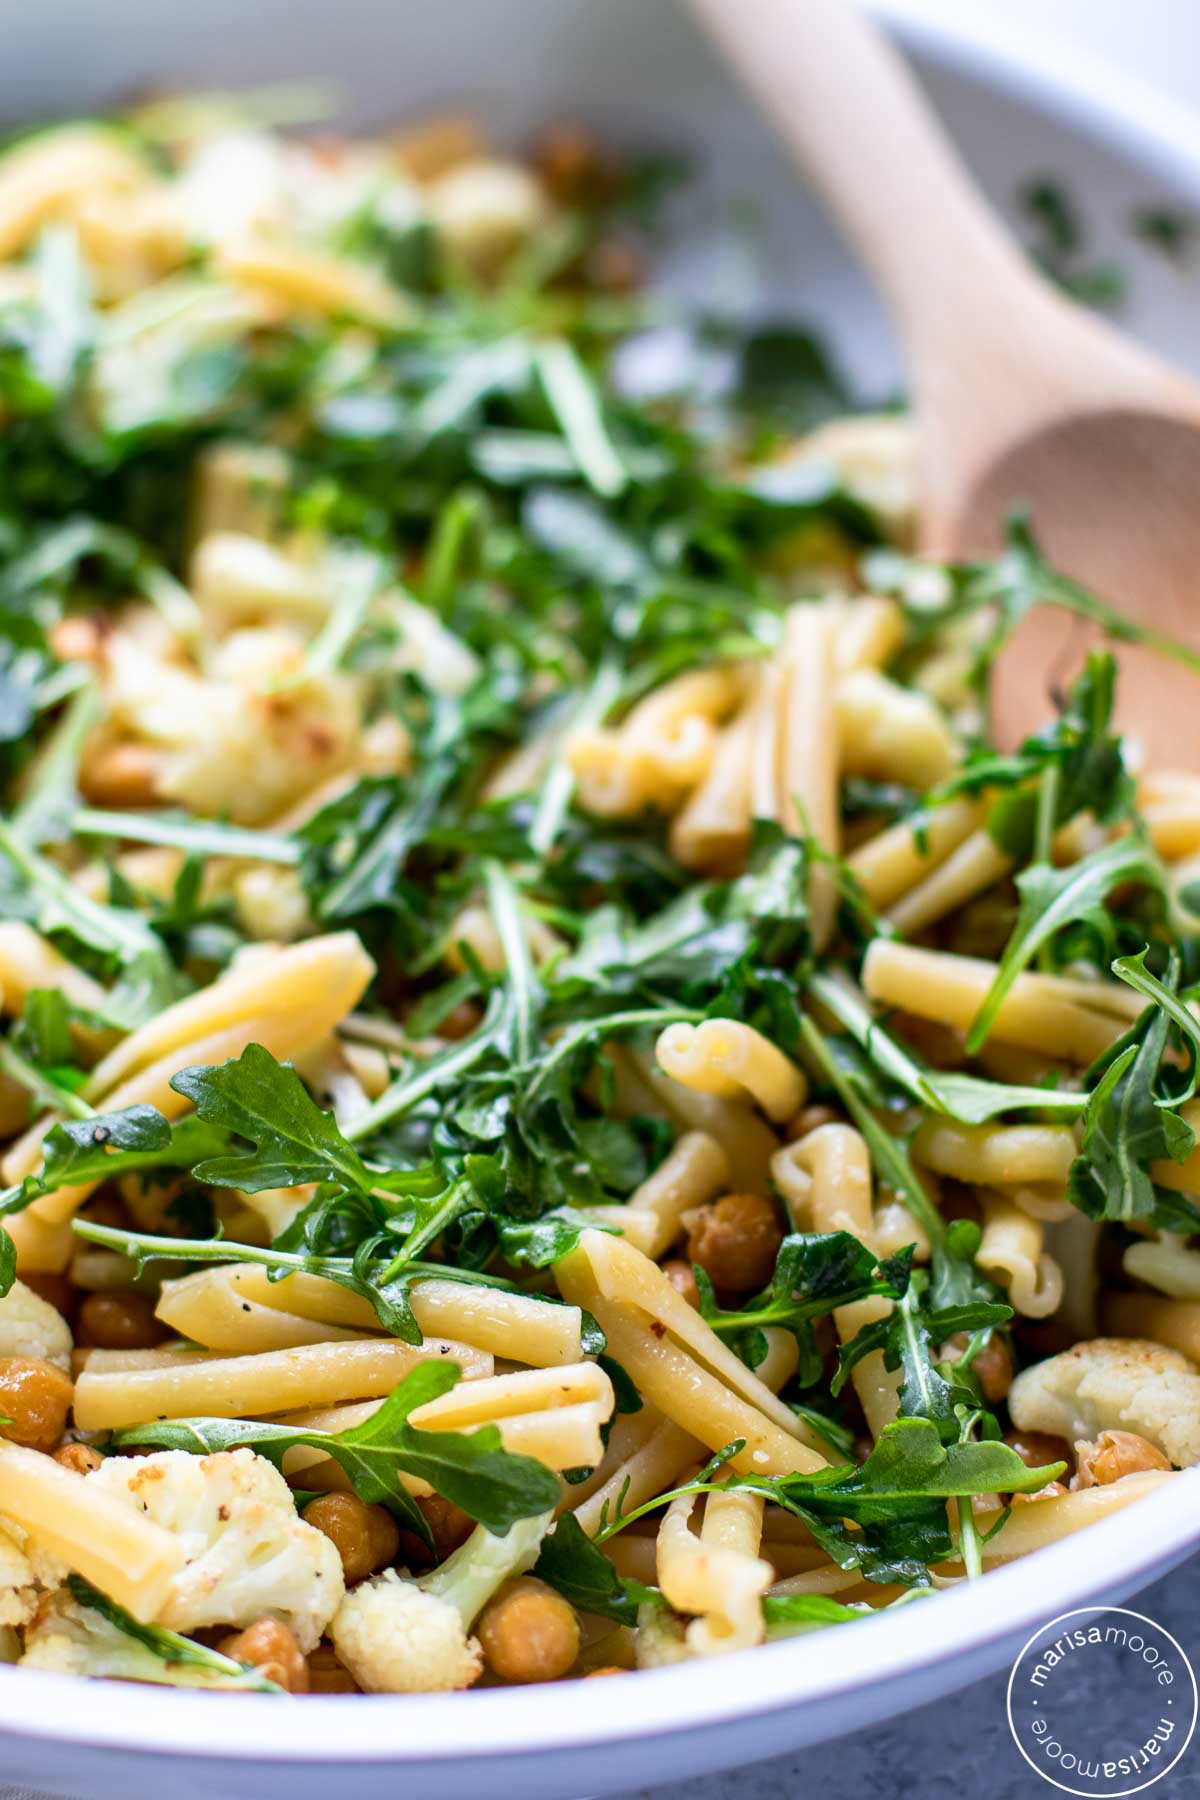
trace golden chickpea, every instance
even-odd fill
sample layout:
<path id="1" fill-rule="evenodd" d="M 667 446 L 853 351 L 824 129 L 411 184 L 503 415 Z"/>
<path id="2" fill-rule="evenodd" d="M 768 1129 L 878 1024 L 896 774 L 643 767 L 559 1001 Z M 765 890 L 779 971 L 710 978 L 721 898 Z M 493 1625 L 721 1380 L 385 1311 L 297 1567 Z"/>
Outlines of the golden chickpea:
<path id="1" fill-rule="evenodd" d="M 372 1568 L 378 1570 L 389 1566 L 395 1562 L 400 1548 L 400 1528 L 393 1514 L 384 1505 L 369 1505 L 367 1509 L 368 1515 L 368 1531 L 373 1559 Z"/>
<path id="2" fill-rule="evenodd" d="M 31 1356 L 0 1357 L 0 1437 L 13 1443 L 45 1452 L 51 1452 L 60 1442 L 73 1397 L 73 1385 L 69 1376 L 54 1364 Z"/>
<path id="3" fill-rule="evenodd" d="M 575 1662 L 579 1649 L 579 1624 L 573 1608 L 555 1591 L 533 1577 L 521 1577 L 505 1586 L 486 1606 L 476 1625 L 476 1633 L 490 1671 L 504 1680 L 521 1683 L 556 1680 L 564 1676 Z"/>
<path id="4" fill-rule="evenodd" d="M 132 1292 L 99 1292 L 88 1295 L 80 1307 L 76 1334 L 79 1344 L 104 1349 L 137 1349 L 152 1348 L 163 1341 L 168 1333 L 155 1315 L 154 1303 L 149 1297 Z"/>
<path id="5" fill-rule="evenodd" d="M 1106 1430 L 1101 1432 L 1095 1442 L 1079 1440 L 1074 1445 L 1078 1471 L 1070 1484 L 1073 1489 L 1110 1485 L 1128 1475 L 1149 1470 L 1170 1470 L 1172 1465 L 1168 1457 L 1141 1435 L 1121 1430 Z"/>
<path id="6" fill-rule="evenodd" d="M 323 1642 L 308 1656 L 309 1692 L 321 1694 L 352 1694 L 360 1691 L 352 1675 L 339 1660 L 331 1644 Z"/>
<path id="7" fill-rule="evenodd" d="M 785 1139 L 790 1143 L 802 1138 L 824 1125 L 840 1122 L 841 1116 L 834 1108 L 818 1103 L 810 1103 L 802 1108 L 786 1128 Z"/>
<path id="8" fill-rule="evenodd" d="M 442 1021 L 437 1028 L 439 1036 L 450 1041 L 458 1041 L 469 1036 L 478 1028 L 483 1016 L 483 1011 L 477 1002 L 468 1000 L 458 1003 Z"/>
<path id="9" fill-rule="evenodd" d="M 692 1266 L 684 1260 L 676 1258 L 662 1264 L 662 1271 L 679 1294 L 695 1309 L 699 1310 L 699 1292 Z"/>
<path id="10" fill-rule="evenodd" d="M 1011 1387 L 1014 1373 L 1012 1359 L 1002 1339 L 993 1333 L 970 1365 L 978 1379 L 985 1399 L 994 1404 L 1003 1400 Z M 959 1361 L 969 1341 L 966 1333 L 956 1333 L 941 1346 L 941 1358 L 954 1362 Z"/>
<path id="11" fill-rule="evenodd" d="M 163 759 L 161 751 L 149 744 L 128 741 L 111 743 L 89 756 L 80 772 L 81 789 L 88 800 L 99 806 L 128 807 L 148 804 L 156 800 Z"/>
<path id="12" fill-rule="evenodd" d="M 73 1442 L 60 1445 L 53 1453 L 54 1460 L 75 1473 L 86 1476 L 102 1466 L 104 1459 L 100 1452 L 83 1443 Z"/>
<path id="13" fill-rule="evenodd" d="M 399 1545 L 399 1532 L 391 1515 L 382 1507 L 370 1506 L 351 1493 L 331 1492 L 311 1501 L 302 1513 L 305 1522 L 319 1530 L 333 1542 L 340 1555 L 347 1584 L 352 1585 L 364 1579 L 383 1563 L 391 1561 Z"/>
<path id="14" fill-rule="evenodd" d="M 1034 1469 L 1048 1466 L 1061 1461 L 1071 1463 L 1071 1450 L 1066 1440 L 1058 1436 L 1034 1431 L 1015 1431 L 1007 1434 L 1004 1441 L 1013 1449 L 1028 1468 Z"/>
<path id="15" fill-rule="evenodd" d="M 691 1217 L 687 1254 L 689 1262 L 702 1266 L 718 1291 L 742 1293 L 765 1287 L 771 1277 L 783 1235 L 772 1202 L 764 1196 L 750 1193 L 731 1193 L 699 1209 Z"/>
<path id="16" fill-rule="evenodd" d="M 264 1616 L 243 1630 L 222 1639 L 217 1647 L 221 1653 L 237 1661 L 257 1668 L 264 1677 L 290 1693 L 301 1694 L 309 1690 L 309 1674 L 307 1661 L 294 1635 L 288 1627 L 276 1619 Z"/>
<path id="17" fill-rule="evenodd" d="M 630 1671 L 616 1665 L 598 1667 L 585 1674 L 584 1679 L 590 1679 L 624 1674 Z"/>
<path id="18" fill-rule="evenodd" d="M 474 1521 L 457 1505 L 437 1494 L 418 1499 L 417 1504 L 423 1514 L 433 1536 L 437 1561 L 441 1561 L 464 1542 L 474 1528 Z"/>
<path id="19" fill-rule="evenodd" d="M 555 199 L 566 205 L 594 203 L 612 188 L 616 169 L 611 157 L 593 134 L 581 126 L 570 123 L 559 123 L 546 129 L 536 149 L 535 167 L 545 186 Z"/>

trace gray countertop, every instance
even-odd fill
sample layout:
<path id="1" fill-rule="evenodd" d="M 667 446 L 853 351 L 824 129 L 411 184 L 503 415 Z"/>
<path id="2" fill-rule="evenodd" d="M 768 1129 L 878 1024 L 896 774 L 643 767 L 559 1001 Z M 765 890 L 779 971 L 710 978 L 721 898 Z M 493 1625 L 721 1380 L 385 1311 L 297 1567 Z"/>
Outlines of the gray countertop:
<path id="1" fill-rule="evenodd" d="M 1041 1794 L 1049 1800 L 1059 1791 L 1037 1779 L 1018 1753 L 1008 1727 L 1005 1699 L 1008 1669 L 929 1706 L 865 1730 L 856 1737 L 734 1771 L 641 1791 L 622 1800 L 792 1800 L 819 1787 L 820 1800 L 1029 1800 Z M 1176 1638 L 1200 1670 L 1200 1556 L 1125 1603 L 1160 1624 Z M 1200 1792 L 1200 1732 L 1177 1768 L 1146 1791 L 1157 1800 L 1196 1800 Z M 1077 1679 L 1091 1684 L 1088 1707 L 1105 1710 L 1115 1673 L 1081 1661 Z"/>

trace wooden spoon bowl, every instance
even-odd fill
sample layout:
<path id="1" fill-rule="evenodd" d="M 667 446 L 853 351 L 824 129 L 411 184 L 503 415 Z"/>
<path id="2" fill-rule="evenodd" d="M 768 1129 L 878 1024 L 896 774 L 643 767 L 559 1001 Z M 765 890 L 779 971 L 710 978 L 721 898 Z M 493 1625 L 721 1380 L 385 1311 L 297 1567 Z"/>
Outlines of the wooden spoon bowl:
<path id="1" fill-rule="evenodd" d="M 1013 510 L 1026 511 L 1047 558 L 1154 637 L 1200 646 L 1200 388 L 1106 323 L 1063 297 L 1034 270 L 971 180 L 903 61 L 847 0 L 692 0 L 693 7 L 772 119 L 857 249 L 887 301 L 907 353 L 920 437 L 922 552 L 943 561 L 992 555 Z M 994 735 L 1006 747 L 1039 728 L 1098 632 L 1059 610 L 1039 605 L 997 659 L 992 690 Z M 1118 722 L 1156 762 L 1200 771 L 1200 679 L 1155 649 L 1121 645 Z"/>

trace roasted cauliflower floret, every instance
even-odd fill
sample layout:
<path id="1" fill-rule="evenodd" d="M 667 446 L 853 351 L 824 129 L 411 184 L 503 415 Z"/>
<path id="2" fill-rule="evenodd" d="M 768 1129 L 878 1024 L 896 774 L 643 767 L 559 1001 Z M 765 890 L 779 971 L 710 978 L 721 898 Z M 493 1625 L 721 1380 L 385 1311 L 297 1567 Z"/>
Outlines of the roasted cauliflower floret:
<path id="1" fill-rule="evenodd" d="M 63 1589 L 45 1598 L 25 1633 L 25 1647 L 19 1666 L 51 1673 L 130 1680 L 180 1687 L 227 1688 L 243 1685 L 237 1679 L 191 1666 L 165 1661 L 150 1648 L 111 1624 L 99 1612 L 79 1604 Z"/>
<path id="2" fill-rule="evenodd" d="M 204 815 L 226 815 L 238 824 L 257 825 L 269 820 L 353 761 L 361 731 L 361 703 L 357 684 L 347 676 L 305 674 L 303 641 L 288 628 L 250 628 L 232 632 L 213 652 L 202 675 L 154 656 L 128 636 L 118 637 L 110 650 L 108 696 L 115 726 L 159 752 L 153 790 L 158 799 L 179 801 Z"/>
<path id="3" fill-rule="evenodd" d="M 482 1671 L 483 1659 L 478 1640 L 468 1635 L 457 1607 L 390 1570 L 357 1586 L 345 1598 L 335 1618 L 331 1634 L 337 1656 L 364 1690 L 371 1692 L 440 1692 L 471 1687 Z"/>
<path id="4" fill-rule="evenodd" d="M 1102 1338 L 1085 1342 L 1021 1372 L 1007 1396 L 1013 1423 L 1020 1429 L 1046 1432 L 1069 1439 L 1096 1439 L 1102 1431 L 1121 1429 L 1139 1434 L 1181 1467 L 1200 1462 L 1200 1374 L 1186 1356 L 1146 1340 Z"/>
<path id="5" fill-rule="evenodd" d="M 0 1529 L 0 1631 L 7 1627 L 21 1627 L 28 1623 L 36 1611 L 38 1596 L 38 1582 L 33 1566 L 20 1547 L 6 1532 Z"/>
<path id="6" fill-rule="evenodd" d="M 343 1600 L 344 1582 L 340 1555 L 329 1538 L 297 1517 L 292 1494 L 282 1476 L 266 1460 L 245 1448 L 198 1458 L 178 1450 L 132 1460 L 113 1457 L 86 1479 L 112 1491 L 130 1494 L 156 1523 L 175 1533 L 184 1545 L 186 1563 L 174 1579 L 156 1622 L 183 1633 L 211 1625 L 245 1626 L 266 1615 L 286 1622 L 306 1652 L 314 1648 Z"/>
<path id="7" fill-rule="evenodd" d="M 464 1544 L 418 1584 L 390 1570 L 358 1585 L 344 1599 L 330 1630 L 336 1654 L 364 1690 L 371 1692 L 447 1692 L 471 1686 L 481 1673 L 484 1658 L 478 1641 L 469 1634 L 472 1623 L 488 1601 L 510 1576 L 525 1572 L 533 1563 L 552 1515 L 544 1514 L 518 1521 L 503 1538 L 478 1525 Z"/>
<path id="8" fill-rule="evenodd" d="M 55 1308 L 22 1282 L 16 1279 L 7 1295 L 0 1299 L 0 1357 L 15 1356 L 31 1357 L 52 1363 L 64 1370 L 69 1370 L 73 1339 L 68 1323 Z"/>

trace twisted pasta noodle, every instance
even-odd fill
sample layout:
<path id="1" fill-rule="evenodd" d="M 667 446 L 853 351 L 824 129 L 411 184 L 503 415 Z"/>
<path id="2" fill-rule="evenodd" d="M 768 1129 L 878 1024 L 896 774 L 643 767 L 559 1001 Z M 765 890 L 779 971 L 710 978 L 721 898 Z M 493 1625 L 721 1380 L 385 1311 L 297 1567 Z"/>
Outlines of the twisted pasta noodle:
<path id="1" fill-rule="evenodd" d="M 706 1509 L 700 1536 L 689 1525 L 697 1496 L 682 1496 L 669 1505 L 659 1530 L 656 1561 L 659 1584 L 666 1600 L 677 1610 L 694 1616 L 684 1632 L 688 1648 L 696 1655 L 708 1655 L 750 1646 L 761 1641 L 764 1634 L 761 1600 L 774 1575 L 771 1566 L 756 1554 L 762 1519 L 762 1500 L 759 1496 L 709 1494 Z"/>
<path id="2" fill-rule="evenodd" d="M 872 1201 L 872 1183 L 869 1151 L 860 1133 L 845 1125 L 830 1124 L 819 1127 L 794 1146 L 796 1165 L 810 1177 L 810 1205 L 813 1228 L 820 1233 L 847 1231 L 878 1256 Z M 850 1376 L 871 1432 L 876 1438 L 897 1415 L 902 1372 L 885 1370 L 880 1351 L 859 1359 Z M 832 1316 L 840 1342 L 849 1342 L 861 1328 L 888 1315 L 893 1302 L 875 1296 L 837 1308 Z"/>
<path id="3" fill-rule="evenodd" d="M 646 1214 L 651 1224 L 650 1240 L 638 1244 L 652 1259 L 661 1256 L 680 1234 L 685 1213 L 729 1190 L 730 1162 L 719 1142 L 707 1132 L 684 1132 L 662 1163 L 630 1196 L 624 1212 Z"/>
<path id="4" fill-rule="evenodd" d="M 1064 1295 L 1064 1279 L 1061 1267 L 1044 1249 L 1044 1224 L 1032 1218 L 1005 1195 L 985 1190 L 979 1195 L 983 1219 L 982 1241 L 975 1260 L 978 1266 L 1006 1286 L 1012 1306 L 1020 1314 L 1033 1318 L 1044 1318 L 1056 1311 Z"/>
<path id="5" fill-rule="evenodd" d="M 170 1008 L 133 1034 L 98 1065 L 84 1091 L 87 1098 L 112 1110 L 149 1103 L 173 1120 L 187 1111 L 188 1101 L 169 1086 L 172 1075 L 191 1064 L 216 1064 L 238 1055 L 252 1042 L 262 1045 L 278 1058 L 287 1059 L 322 1039 L 359 1000 L 375 969 L 355 934 L 347 932 L 314 939 L 258 959 Z M 98 1183 L 94 1181 L 48 1193 L 10 1223 L 20 1260 L 36 1248 L 38 1225 L 62 1225 Z M 12 1183 L 33 1172 L 39 1164 L 41 1139 L 50 1121 L 43 1120 L 10 1150 L 3 1163 L 5 1181 Z"/>
<path id="6" fill-rule="evenodd" d="M 977 830 L 961 843 L 919 884 L 893 903 L 884 915 L 898 934 L 913 935 L 925 929 L 991 886 L 1009 872 L 1013 860 L 997 846 L 986 830 Z"/>
<path id="7" fill-rule="evenodd" d="M 872 595 L 835 599 L 825 607 L 834 622 L 834 660 L 837 674 L 841 676 L 858 669 L 878 669 L 887 664 L 901 647 L 905 629 L 903 615 L 895 600 Z"/>
<path id="8" fill-rule="evenodd" d="M 409 1295 L 410 1306 L 424 1337 L 447 1336 L 477 1349 L 536 1367 L 564 1366 L 578 1362 L 583 1354 L 581 1345 L 582 1315 L 578 1306 L 554 1303 L 489 1285 L 434 1278 L 413 1283 Z M 369 1300 L 321 1276 L 298 1271 L 273 1282 L 262 1267 L 250 1264 L 217 1269 L 237 1298 L 359 1333 L 379 1330 L 379 1321 Z M 172 1284 L 177 1293 L 195 1276 Z"/>
<path id="9" fill-rule="evenodd" d="M 29 247 L 45 223 L 76 211 L 87 199 L 99 195 L 128 195 L 148 182 L 147 166 L 117 131 L 98 126 L 80 124 L 43 132 L 8 152 L 0 160 L 0 258 L 7 259 Z"/>
<path id="10" fill-rule="evenodd" d="M 36 1546 L 88 1580 L 144 1623 L 154 1618 L 165 1600 L 170 1582 L 185 1561 L 180 1538 L 151 1521 L 132 1501 L 89 1485 L 85 1478 L 38 1451 L 0 1443 L 0 1517 L 13 1523 Z"/>
<path id="11" fill-rule="evenodd" d="M 687 789 L 705 780 L 712 766 L 719 722 L 739 698 L 743 684 L 736 669 L 720 668 L 689 672 L 670 681 L 638 703 L 618 727 L 577 732 L 569 738 L 565 755 L 575 776 L 581 805 L 602 817 L 628 817 L 650 807 L 666 812 L 675 811 Z"/>
<path id="12" fill-rule="evenodd" d="M 716 667 L 688 672 L 669 681 L 636 704 L 619 727 L 619 736 L 633 753 L 645 755 L 655 764 L 664 782 L 680 788 L 689 787 L 704 779 L 711 767 L 716 741 L 715 727 L 741 698 L 744 681 L 735 667 Z"/>
<path id="13" fill-rule="evenodd" d="M 932 1115 L 923 1122 L 912 1141 L 915 1157 L 937 1172 L 971 1184 L 1012 1185 L 1043 1182 L 1064 1185 L 1077 1152 L 1073 1130 L 1067 1125 L 965 1125 Z"/>
<path id="14" fill-rule="evenodd" d="M 604 1453 L 601 1429 L 611 1416 L 613 1403 L 611 1381 L 595 1363 L 583 1363 L 570 1368 L 524 1371 L 475 1379 L 412 1411 L 410 1422 L 421 1430 L 464 1432 L 495 1424 L 505 1451 L 531 1456 L 557 1471 L 584 1467 L 599 1461 Z M 296 1427 L 336 1434 L 363 1423 L 378 1411 L 383 1399 L 328 1408 L 304 1409 L 287 1415 L 282 1422 Z M 318 1446 L 306 1445 L 289 1448 L 284 1459 L 284 1472 L 293 1481 L 302 1475 L 307 1484 L 318 1469 L 321 1485 L 343 1486 L 330 1460 Z M 405 1484 L 413 1494 L 432 1492 L 425 1480 L 405 1477 Z"/>
<path id="15" fill-rule="evenodd" d="M 760 1472 L 825 1466 L 816 1436 L 730 1351 L 679 1294 L 657 1266 L 624 1241 L 591 1231 L 582 1233 L 577 1249 L 554 1265 L 560 1290 L 596 1316 L 607 1335 L 612 1325 L 612 1353 L 655 1406 L 715 1450 L 742 1436 L 747 1444 L 733 1466 Z"/>
<path id="16" fill-rule="evenodd" d="M 789 608 L 785 629 L 781 702 L 780 822 L 790 834 L 809 834 L 820 848 L 836 854 L 840 847 L 839 773 L 841 757 L 839 728 L 834 694 L 834 623 L 829 616 L 810 604 Z M 817 866 L 810 871 L 808 889 L 810 928 L 815 945 L 822 948 L 832 929 L 837 901 L 836 888 L 827 867 Z"/>
<path id="17" fill-rule="evenodd" d="M 1065 983 L 1057 978 L 1025 973 L 1018 976 L 999 1008 L 991 1029 L 994 1037 L 1071 1062 L 1087 1065 L 1109 1047 L 1132 1015 L 1116 1013 L 1115 983 L 1103 984 Z M 870 998 L 963 1031 L 970 1028 L 995 979 L 998 966 L 985 960 L 915 947 L 878 937 L 871 943 L 863 963 L 862 986 Z M 1135 1003 L 1138 996 L 1126 990 Z"/>
<path id="18" fill-rule="evenodd" d="M 76 964 L 60 954 L 46 939 L 22 921 L 0 922 L 0 1005 L 7 1014 L 20 1013 L 33 990 L 58 988 L 71 1005 L 87 1012 L 103 1014 L 107 1001 L 105 989 Z"/>
<path id="19" fill-rule="evenodd" d="M 710 769 L 672 820 L 669 836 L 670 853 L 686 869 L 715 875 L 732 875 L 744 865 L 750 834 L 753 754 L 754 750 L 754 711 L 752 701 L 718 735 Z"/>
<path id="20" fill-rule="evenodd" d="M 1042 1186 L 1032 1185 L 1016 1186 L 1006 1191 L 1012 1202 L 1031 1217 L 1044 1223 L 1057 1224 L 1070 1220 L 1075 1210 L 1062 1188 L 1051 1184 Z"/>
<path id="21" fill-rule="evenodd" d="M 807 1082 L 798 1067 L 758 1031 L 735 1020 L 711 1017 L 695 1027 L 682 1022 L 667 1027 L 657 1039 L 656 1054 L 662 1071 L 680 1084 L 723 1099 L 739 1099 L 748 1094 L 775 1123 L 793 1117 L 807 1098 Z"/>
<path id="22" fill-rule="evenodd" d="M 363 1335 L 337 1325 L 302 1317 L 247 1298 L 229 1278 L 237 1272 L 234 1268 L 210 1267 L 163 1283 L 155 1315 L 182 1338 L 204 1345 L 209 1350 L 241 1354 L 285 1349 L 304 1344 L 352 1340 Z"/>
<path id="23" fill-rule="evenodd" d="M 983 1547 L 985 1563 L 1001 1563 L 1031 1554 L 1120 1510 L 1170 1481 L 1181 1479 L 1176 1471 L 1152 1470 L 1133 1473 L 1107 1485 L 1022 1501 L 1013 1507 L 1007 1520 Z"/>
<path id="24" fill-rule="evenodd" d="M 502 974 L 506 969 L 506 959 L 502 943 L 491 912 L 483 904 L 471 903 L 462 908 L 453 919 L 448 932 L 445 962 L 460 973 L 469 966 L 461 946 L 466 945 L 487 973 Z M 527 916 L 523 920 L 529 952 L 535 964 L 545 963 L 565 948 L 564 940 L 543 921 L 535 916 Z"/>
<path id="25" fill-rule="evenodd" d="M 985 817 L 982 802 L 958 797 L 939 806 L 916 821 L 901 821 L 872 837 L 849 854 L 846 862 L 867 899 L 878 910 L 886 910 L 938 868 L 955 849 L 972 835 Z"/>
<path id="26" fill-rule="evenodd" d="M 873 668 L 861 667 L 841 676 L 836 686 L 836 713 L 842 772 L 877 780 L 892 781 L 922 791 L 944 779 L 958 760 L 958 747 L 943 714 L 925 694 L 902 688 Z"/>
<path id="27" fill-rule="evenodd" d="M 312 248 L 264 238 L 221 246 L 216 259 L 217 272 L 231 283 L 261 294 L 290 312 L 351 317 L 386 329 L 411 322 L 411 311 L 397 292 L 376 271 L 345 256 L 324 254 Z"/>
<path id="28" fill-rule="evenodd" d="M 236 1357 L 225 1357 L 173 1366 L 102 1373 L 84 1369 L 75 1387 L 75 1421 L 82 1431 L 119 1429 L 154 1419 L 193 1416 L 239 1417 L 283 1412 L 302 1406 L 326 1405 L 345 1400 L 386 1395 L 419 1361 L 447 1357 L 457 1363 L 466 1379 L 492 1374 L 493 1359 L 488 1354 L 449 1340 L 430 1339 L 415 1347 L 387 1338 L 312 1344 Z"/>
<path id="29" fill-rule="evenodd" d="M 704 1446 L 684 1428 L 661 1414 L 652 1404 L 643 1404 L 642 1413 L 619 1419 L 610 1439 L 609 1451 L 592 1480 L 565 1495 L 564 1508 L 573 1512 L 585 1535 L 594 1536 L 601 1524 L 621 1511 L 628 1512 L 677 1484 L 684 1472 L 703 1458 Z"/>
<path id="30" fill-rule="evenodd" d="M 1124 1270 L 1131 1278 L 1142 1281 L 1166 1295 L 1181 1300 L 1200 1301 L 1200 1250 L 1188 1248 L 1180 1237 L 1164 1232 L 1157 1237 L 1139 1241 L 1126 1249 L 1123 1259 Z"/>
<path id="31" fill-rule="evenodd" d="M 1163 1297 L 1141 1293 L 1109 1295 L 1103 1304 L 1104 1329 L 1113 1335 L 1149 1340 L 1178 1351 L 1196 1363 L 1200 1363 L 1200 1300 Z"/>

